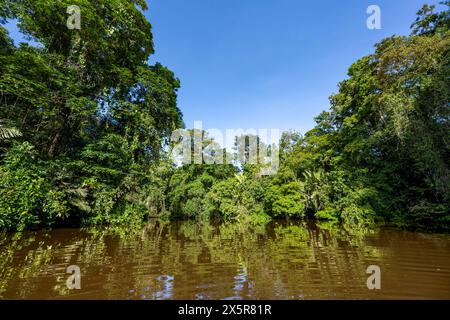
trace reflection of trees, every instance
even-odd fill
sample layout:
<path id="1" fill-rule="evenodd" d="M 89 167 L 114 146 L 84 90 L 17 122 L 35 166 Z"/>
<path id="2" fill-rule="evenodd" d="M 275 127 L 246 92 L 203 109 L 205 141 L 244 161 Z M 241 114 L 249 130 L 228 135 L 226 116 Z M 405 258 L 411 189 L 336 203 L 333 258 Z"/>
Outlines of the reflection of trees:
<path id="1" fill-rule="evenodd" d="M 81 230 L 61 230 L 5 235 L 0 238 L 0 298 L 55 298 L 60 297 L 114 299 L 182 299 L 256 298 L 261 299 L 284 298 L 333 298 L 335 293 L 342 291 L 349 296 L 355 298 L 368 293 L 365 287 L 365 269 L 370 261 L 382 261 L 384 255 L 377 248 L 377 243 L 383 240 L 377 231 L 371 231 L 369 235 L 359 234 L 331 225 L 318 225 L 299 222 L 274 221 L 265 226 L 248 223 L 225 223 L 217 224 L 197 221 L 171 222 L 152 220 L 142 228 L 93 228 Z M 65 286 L 67 265 L 79 265 L 82 272 L 82 291 L 68 291 Z M 391 246 L 395 248 L 396 238 L 390 235 Z M 394 252 L 389 252 L 390 259 Z"/>

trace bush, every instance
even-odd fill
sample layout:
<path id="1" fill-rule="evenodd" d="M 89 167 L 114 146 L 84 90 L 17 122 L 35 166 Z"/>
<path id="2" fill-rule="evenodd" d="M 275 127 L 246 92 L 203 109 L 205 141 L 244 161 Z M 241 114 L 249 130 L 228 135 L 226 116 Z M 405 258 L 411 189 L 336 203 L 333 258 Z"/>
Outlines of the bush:
<path id="1" fill-rule="evenodd" d="M 305 206 L 302 201 L 301 192 L 301 187 L 299 181 L 295 182 L 291 182 L 280 186 L 278 185 L 274 185 L 270 186 L 266 192 L 266 206 L 271 214 L 276 217 L 304 217 L 304 212 Z"/>
<path id="2" fill-rule="evenodd" d="M 14 145 L 7 154 L 4 160 L 4 164 L 0 169 L 0 229 L 21 230 L 28 228 L 51 226 L 57 219 L 66 217 L 69 210 L 63 193 L 53 189 L 51 184 L 47 178 L 44 169 L 37 164 L 35 148 L 30 144 L 26 142 Z"/>

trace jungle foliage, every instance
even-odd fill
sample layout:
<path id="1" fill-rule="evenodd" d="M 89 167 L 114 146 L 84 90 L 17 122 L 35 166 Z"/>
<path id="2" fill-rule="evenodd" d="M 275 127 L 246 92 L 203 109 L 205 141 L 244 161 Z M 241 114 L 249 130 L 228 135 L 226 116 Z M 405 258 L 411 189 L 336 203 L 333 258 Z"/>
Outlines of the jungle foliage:
<path id="1" fill-rule="evenodd" d="M 419 11 L 410 36 L 392 36 L 376 44 L 374 53 L 359 60 L 350 66 L 347 79 L 339 83 L 339 91 L 330 97 L 331 108 L 317 116 L 315 128 L 303 135 L 285 131 L 280 142 L 280 168 L 275 175 L 261 176 L 259 166 L 242 164 L 195 164 L 176 166 L 172 158 L 170 137 L 175 130 L 184 127 L 181 111 L 177 108 L 177 91 L 181 84 L 173 73 L 161 64 L 148 65 L 149 56 L 154 52 L 150 24 L 141 12 L 147 8 L 144 0 L 13 0 L 0 0 L 0 23 L 16 18 L 21 31 L 40 45 L 14 44 L 6 29 L 0 25 L 0 229 L 15 230 L 70 225 L 138 223 L 152 217 L 265 221 L 272 217 L 313 218 L 362 227 L 377 222 L 390 222 L 398 225 L 450 230 L 449 148 L 450 42 L 448 0 L 444 11 L 436 11 L 434 6 L 425 6 Z M 70 5 L 79 5 L 86 28 L 71 31 L 66 28 L 66 8 Z M 208 137 L 206 144 L 215 143 Z"/>

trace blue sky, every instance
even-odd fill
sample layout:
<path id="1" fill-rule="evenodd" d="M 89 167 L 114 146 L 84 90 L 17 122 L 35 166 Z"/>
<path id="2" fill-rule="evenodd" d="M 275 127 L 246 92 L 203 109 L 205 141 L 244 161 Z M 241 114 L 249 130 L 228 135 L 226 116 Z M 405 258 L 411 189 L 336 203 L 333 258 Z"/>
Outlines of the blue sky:
<path id="1" fill-rule="evenodd" d="M 337 84 L 346 77 L 348 67 L 359 58 L 373 52 L 373 45 L 380 40 L 393 34 L 406 35 L 418 9 L 425 3 L 434 1 L 404 0 L 342 0 L 310 1 L 298 0 L 151 0 L 146 15 L 152 24 L 156 53 L 150 61 L 158 61 L 172 69 L 181 80 L 182 86 L 179 92 L 179 105 L 184 114 L 186 126 L 193 127 L 194 120 L 203 120 L 203 128 L 217 128 L 223 130 L 227 128 L 275 128 L 283 130 L 294 129 L 304 132 L 314 126 L 313 117 L 329 107 L 328 97 L 337 90 Z M 367 30 L 366 23 L 368 16 L 365 9 L 372 4 L 380 5 L 382 16 L 382 30 Z"/>
<path id="2" fill-rule="evenodd" d="M 331 0 L 312 1 L 296 0 L 151 0 L 146 15 L 152 24 L 156 54 L 150 58 L 152 63 L 158 61 L 170 68 L 182 82 L 178 101 L 187 127 L 193 127 L 195 119 L 203 121 L 203 128 L 232 129 L 264 128 L 285 130 L 292 129 L 304 132 L 314 126 L 313 118 L 329 106 L 328 97 L 337 90 L 338 82 L 345 79 L 348 67 L 359 58 L 372 52 L 375 43 L 388 36 L 409 34 L 409 26 L 414 21 L 416 11 L 425 3 L 436 3 L 436 0 L 345 0 L 341 1 Z M 366 10 L 371 3 L 381 7 L 382 30 L 369 30 L 366 26 L 367 15 Z M 13 25 L 9 23 L 8 27 L 14 40 L 21 38 Z"/>

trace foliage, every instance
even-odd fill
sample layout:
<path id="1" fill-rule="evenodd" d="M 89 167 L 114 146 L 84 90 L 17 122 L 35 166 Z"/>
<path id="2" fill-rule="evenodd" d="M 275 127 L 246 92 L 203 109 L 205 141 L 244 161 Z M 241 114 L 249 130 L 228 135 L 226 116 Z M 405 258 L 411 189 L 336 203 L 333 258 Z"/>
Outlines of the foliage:
<path id="1" fill-rule="evenodd" d="M 206 196 L 206 203 L 205 208 L 207 213 L 214 216 L 218 216 L 226 220 L 238 220 L 240 221 L 246 217 L 252 217 L 255 219 L 265 219 L 264 206 L 264 190 L 259 182 L 252 177 L 246 174 L 240 173 L 233 177 L 215 184 L 211 189 Z"/>
<path id="2" fill-rule="evenodd" d="M 67 215 L 68 207 L 61 191 L 53 190 L 46 177 L 45 172 L 41 165 L 34 163 L 37 153 L 33 147 L 29 143 L 25 142 L 26 143 L 14 145 L 4 160 L 4 164 L 0 169 L 0 228 L 5 229 L 15 228 L 20 230 L 38 225 L 43 226 L 49 226 L 56 222 L 56 218 L 62 218 Z"/>
<path id="3" fill-rule="evenodd" d="M 450 156 L 448 140 L 449 126 L 449 28 L 449 10 L 436 12 L 434 6 L 424 6 L 418 13 L 417 21 L 412 25 L 412 34 L 407 37 L 390 37 L 377 44 L 375 53 L 358 60 L 349 69 L 349 78 L 339 83 L 339 92 L 330 97 L 331 108 L 316 118 L 317 126 L 303 136 L 291 132 L 283 135 L 281 142 L 281 166 L 277 175 L 271 178 L 270 186 L 267 190 L 266 209 L 274 215 L 300 213 L 316 218 L 343 222 L 360 228 L 375 221 L 390 221 L 400 225 L 450 230 L 448 221 L 450 217 L 449 168 L 448 160 Z M 289 198 L 282 200 L 287 205 L 279 206 L 280 198 L 291 193 L 295 200 Z M 294 209 L 298 202 L 296 195 L 300 195 L 303 208 Z M 290 193 L 282 190 L 299 188 L 299 192 Z"/>
<path id="4" fill-rule="evenodd" d="M 447 10 L 437 11 L 434 6 L 425 6 L 419 11 L 410 36 L 392 36 L 376 44 L 374 53 L 360 59 L 350 66 L 347 79 L 339 83 L 339 91 L 330 97 L 330 109 L 316 116 L 316 126 L 304 135 L 294 132 L 284 132 L 279 145 L 280 169 L 273 177 L 261 175 L 262 165 L 246 163 L 255 155 L 250 151 L 251 142 L 260 142 L 260 137 L 244 136 L 236 138 L 235 149 L 241 153 L 243 160 L 235 158 L 233 164 L 209 164 L 205 159 L 181 166 L 174 162 L 172 133 L 183 127 L 182 115 L 177 105 L 177 92 L 181 83 L 171 71 L 159 63 L 149 65 L 148 60 L 153 51 L 151 27 L 142 12 L 146 7 L 145 1 L 129 0 L 14 0 L 1 0 L 0 5 L 0 23 L 17 18 L 20 30 L 37 42 L 38 46 L 23 44 L 15 45 L 4 27 L 0 29 L 0 229 L 19 229 L 69 225 L 141 223 L 145 219 L 157 217 L 235 220 L 245 223 L 254 222 L 264 224 L 270 217 L 313 218 L 328 221 L 330 226 L 342 221 L 348 228 L 363 229 L 375 222 L 391 222 L 401 225 L 450 230 L 449 147 L 449 81 L 450 49 L 448 0 L 443 3 Z M 188 130 L 190 137 L 212 156 L 227 152 L 203 131 Z M 68 30 L 65 25 L 67 5 L 79 5 L 83 17 L 81 30 Z M 196 152 L 192 143 L 191 160 Z"/>
<path id="5" fill-rule="evenodd" d="M 20 30 L 40 45 L 35 47 L 23 43 L 16 47 L 4 27 L 0 26 L 0 120 L 0 150 L 4 150 L 6 155 L 1 159 L 2 228 L 12 229 L 62 224 L 139 222 L 150 215 L 164 211 L 163 201 L 154 197 L 163 197 L 164 192 L 155 192 L 155 188 L 162 186 L 159 165 L 165 167 L 164 151 L 173 130 L 182 126 L 182 116 L 176 104 L 177 89 L 181 86 L 172 72 L 160 64 L 150 65 L 146 62 L 153 51 L 151 26 L 140 9 L 146 9 L 145 1 L 97 1 L 79 0 L 75 1 L 23 0 L 17 1 L 1 0 L 2 24 L 8 19 L 17 19 Z M 82 30 L 68 30 L 66 26 L 67 15 L 66 10 L 69 5 L 80 6 L 82 18 Z M 25 144 L 29 149 L 24 150 L 13 147 L 12 138 Z M 27 165 L 13 167 L 8 162 L 19 157 Z"/>

